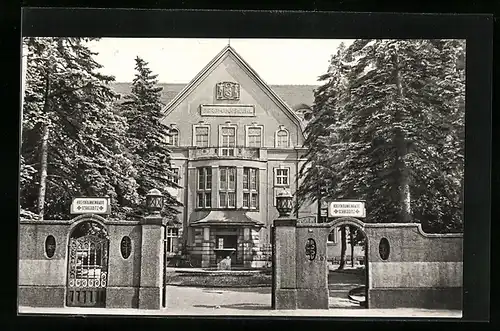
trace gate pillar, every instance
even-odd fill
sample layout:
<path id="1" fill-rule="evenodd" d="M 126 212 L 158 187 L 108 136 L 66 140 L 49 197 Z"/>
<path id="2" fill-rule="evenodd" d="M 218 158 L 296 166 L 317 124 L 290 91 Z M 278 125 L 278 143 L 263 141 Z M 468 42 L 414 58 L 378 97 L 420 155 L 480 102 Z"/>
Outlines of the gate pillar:
<path id="1" fill-rule="evenodd" d="M 273 309 L 283 310 L 288 309 L 297 309 L 296 263 L 296 224 L 297 220 L 293 218 L 280 218 L 274 220 L 273 233 L 273 282 L 272 305 Z"/>
<path id="2" fill-rule="evenodd" d="M 163 298 L 163 270 L 164 266 L 163 255 L 163 251 L 164 247 L 163 242 L 165 227 L 163 219 L 160 215 L 154 214 L 141 219 L 142 231 L 140 276 L 139 299 L 139 309 L 160 309 Z"/>

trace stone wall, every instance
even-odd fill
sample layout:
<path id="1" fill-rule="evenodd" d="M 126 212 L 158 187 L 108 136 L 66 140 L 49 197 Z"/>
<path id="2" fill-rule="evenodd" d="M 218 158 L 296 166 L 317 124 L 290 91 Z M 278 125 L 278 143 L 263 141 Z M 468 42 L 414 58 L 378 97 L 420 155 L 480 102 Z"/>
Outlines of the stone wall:
<path id="1" fill-rule="evenodd" d="M 62 307 L 66 306 L 68 264 L 68 247 L 69 239 L 73 229 L 82 222 L 91 221 L 101 224 L 106 230 L 109 237 L 108 262 L 108 276 L 106 288 L 106 299 L 105 306 L 113 308 L 149 308 L 158 309 L 161 288 L 162 270 L 162 248 L 163 230 L 161 220 L 144 219 L 144 221 L 108 221 L 100 216 L 92 215 L 83 215 L 70 220 L 45 220 L 41 221 L 25 220 L 20 220 L 19 265 L 19 275 L 18 298 L 20 306 L 43 307 Z M 131 242 L 131 255 L 124 259 L 121 253 L 121 241 L 124 236 L 129 237 Z M 56 244 L 54 255 L 50 258 L 46 253 L 45 243 L 48 236 L 53 236 Z M 159 295 L 151 295 L 153 291 Z"/>
<path id="2" fill-rule="evenodd" d="M 67 260 L 68 234 L 71 223 L 67 221 L 47 221 L 43 222 L 27 220 L 20 222 L 19 235 L 19 260 L 18 301 L 20 306 L 53 307 L 64 307 L 65 303 Z M 51 259 L 46 255 L 45 248 L 45 244 L 46 238 L 51 234 L 55 239 L 56 246 L 54 255 Z"/>
<path id="3" fill-rule="evenodd" d="M 369 284 L 369 307 L 373 308 L 404 307 L 410 307 L 452 309 L 462 309 L 463 265 L 463 239 L 461 235 L 450 234 L 440 235 L 424 234 L 418 224 L 395 224 L 382 226 L 382 224 L 366 224 L 365 230 L 369 239 L 369 266 L 368 270 Z M 379 244 L 382 238 L 386 238 L 389 244 L 389 254 L 386 260 L 382 259 L 379 253 Z"/>
<path id="4" fill-rule="evenodd" d="M 344 224 L 354 225 L 364 231 L 368 240 L 368 308 L 399 308 L 406 307 L 436 309 L 462 309 L 463 239 L 462 234 L 425 234 L 418 223 L 402 224 L 397 223 L 381 224 L 367 224 L 355 219 L 345 218 L 322 224 L 297 224 L 294 219 L 275 219 L 275 261 L 274 271 L 276 276 L 273 282 L 273 305 L 278 309 L 292 309 L 301 308 L 328 309 L 327 250 L 327 237 L 332 227 Z M 305 247 L 310 239 L 315 242 L 315 254 L 313 259 Z M 384 256 L 383 246 L 379 247 L 383 237 L 389 242 L 388 256 Z"/>

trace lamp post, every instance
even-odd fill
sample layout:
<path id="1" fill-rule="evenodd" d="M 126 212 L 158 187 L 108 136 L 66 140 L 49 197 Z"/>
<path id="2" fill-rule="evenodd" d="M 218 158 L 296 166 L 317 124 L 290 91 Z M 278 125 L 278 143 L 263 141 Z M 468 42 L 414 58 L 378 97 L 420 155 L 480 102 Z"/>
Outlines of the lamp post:
<path id="1" fill-rule="evenodd" d="M 278 210 L 279 214 L 279 218 L 286 218 L 290 217 L 293 207 L 293 197 L 291 193 L 286 189 L 284 189 L 276 195 L 276 209 Z"/>
<path id="2" fill-rule="evenodd" d="M 163 208 L 164 204 L 164 197 L 162 193 L 157 189 L 151 189 L 146 195 L 146 205 L 148 209 L 152 215 L 158 216 Z"/>

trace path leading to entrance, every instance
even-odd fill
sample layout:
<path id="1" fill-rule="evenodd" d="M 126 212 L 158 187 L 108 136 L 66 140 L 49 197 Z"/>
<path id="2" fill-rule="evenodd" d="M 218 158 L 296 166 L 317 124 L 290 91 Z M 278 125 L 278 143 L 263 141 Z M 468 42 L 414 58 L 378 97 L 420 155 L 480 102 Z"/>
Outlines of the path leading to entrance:
<path id="1" fill-rule="evenodd" d="M 348 297 L 348 291 L 357 287 L 365 285 L 365 269 L 352 269 L 342 270 L 330 269 L 328 276 L 329 298 L 329 309 L 338 308 L 365 309 L 358 304 L 358 303 L 350 301 Z"/>
<path id="2" fill-rule="evenodd" d="M 168 309 L 159 310 L 117 309 L 95 308 L 40 308 L 20 307 L 19 313 L 67 314 L 72 315 L 92 314 L 105 315 L 140 315 L 191 316 L 195 315 L 208 316 L 262 316 L 266 317 L 275 316 L 306 316 L 329 317 L 395 317 L 399 318 L 412 317 L 432 318 L 433 317 L 444 317 L 461 318 L 461 311 L 412 309 L 354 309 L 350 308 L 344 309 L 314 310 L 271 310 L 270 304 L 271 300 L 271 288 L 240 288 L 236 289 L 220 288 L 202 288 L 167 286 Z"/>

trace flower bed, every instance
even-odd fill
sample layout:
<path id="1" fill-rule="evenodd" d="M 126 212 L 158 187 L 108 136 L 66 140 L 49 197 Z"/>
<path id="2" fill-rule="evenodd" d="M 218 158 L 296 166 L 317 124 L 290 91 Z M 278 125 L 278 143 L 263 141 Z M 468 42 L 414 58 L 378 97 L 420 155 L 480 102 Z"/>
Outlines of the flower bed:
<path id="1" fill-rule="evenodd" d="M 167 273 L 166 285 L 201 287 L 257 287 L 271 286 L 272 282 L 270 271 L 258 270 L 224 270 L 224 271 L 196 269 L 186 269 L 182 270 L 177 270 Z"/>

